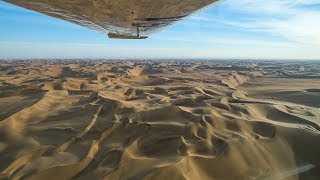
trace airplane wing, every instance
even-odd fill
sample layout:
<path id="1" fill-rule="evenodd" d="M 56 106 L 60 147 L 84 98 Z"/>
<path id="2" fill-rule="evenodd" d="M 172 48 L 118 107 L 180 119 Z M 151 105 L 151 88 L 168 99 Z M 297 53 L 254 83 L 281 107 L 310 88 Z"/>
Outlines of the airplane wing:
<path id="1" fill-rule="evenodd" d="M 110 38 L 127 39 L 145 39 L 151 34 L 162 29 L 167 26 L 186 17 L 203 8 L 219 0 L 3 0 L 6 2 L 13 4 L 32 10 L 57 18 L 65 20 L 83 26 L 106 33 Z"/>

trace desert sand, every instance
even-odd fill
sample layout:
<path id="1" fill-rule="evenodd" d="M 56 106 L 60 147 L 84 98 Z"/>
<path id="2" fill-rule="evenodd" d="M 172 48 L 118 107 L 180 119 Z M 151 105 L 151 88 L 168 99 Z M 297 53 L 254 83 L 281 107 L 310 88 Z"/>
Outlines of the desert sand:
<path id="1" fill-rule="evenodd" d="M 79 60 L 35 61 L 23 60 L 17 61 L 1 60 L 0 68 L 0 179 L 108 179 L 112 180 L 143 179 L 186 179 L 190 180 L 223 179 L 257 179 L 261 180 L 286 179 L 320 179 L 320 62 L 228 61 L 127 61 Z"/>

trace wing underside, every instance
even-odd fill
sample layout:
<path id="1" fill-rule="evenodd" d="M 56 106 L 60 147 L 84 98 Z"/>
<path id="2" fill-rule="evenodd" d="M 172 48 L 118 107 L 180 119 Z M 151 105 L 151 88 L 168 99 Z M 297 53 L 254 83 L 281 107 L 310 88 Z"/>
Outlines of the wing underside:
<path id="1" fill-rule="evenodd" d="M 186 17 L 203 8 L 219 0 L 27 0 L 3 0 L 6 2 L 10 3 L 32 10 L 54 17 L 78 24 L 86 27 L 106 33 L 110 38 L 131 39 L 143 39 L 147 37 L 151 34 L 162 29 L 167 26 Z"/>

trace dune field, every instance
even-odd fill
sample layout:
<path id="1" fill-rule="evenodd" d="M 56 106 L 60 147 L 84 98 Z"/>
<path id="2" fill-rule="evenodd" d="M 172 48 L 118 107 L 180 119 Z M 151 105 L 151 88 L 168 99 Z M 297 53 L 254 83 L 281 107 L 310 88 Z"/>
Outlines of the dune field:
<path id="1" fill-rule="evenodd" d="M 0 179 L 27 179 L 42 180 L 83 179 L 137 180 L 141 179 L 178 180 L 256 179 L 261 180 L 288 179 L 320 179 L 320 62 L 227 61 L 122 61 L 84 60 L 31 61 L 27 60 L 15 61 L 1 60 L 0 65 Z"/>

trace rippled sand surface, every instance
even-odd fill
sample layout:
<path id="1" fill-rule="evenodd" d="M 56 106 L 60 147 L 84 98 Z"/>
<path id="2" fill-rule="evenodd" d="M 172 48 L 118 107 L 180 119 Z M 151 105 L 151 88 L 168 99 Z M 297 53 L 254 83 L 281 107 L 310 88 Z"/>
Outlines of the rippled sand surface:
<path id="1" fill-rule="evenodd" d="M 288 62 L 284 63 L 268 62 L 234 62 L 156 61 L 0 61 L 0 179 L 166 179 L 320 179 L 320 145 L 320 64 L 316 62 Z"/>

